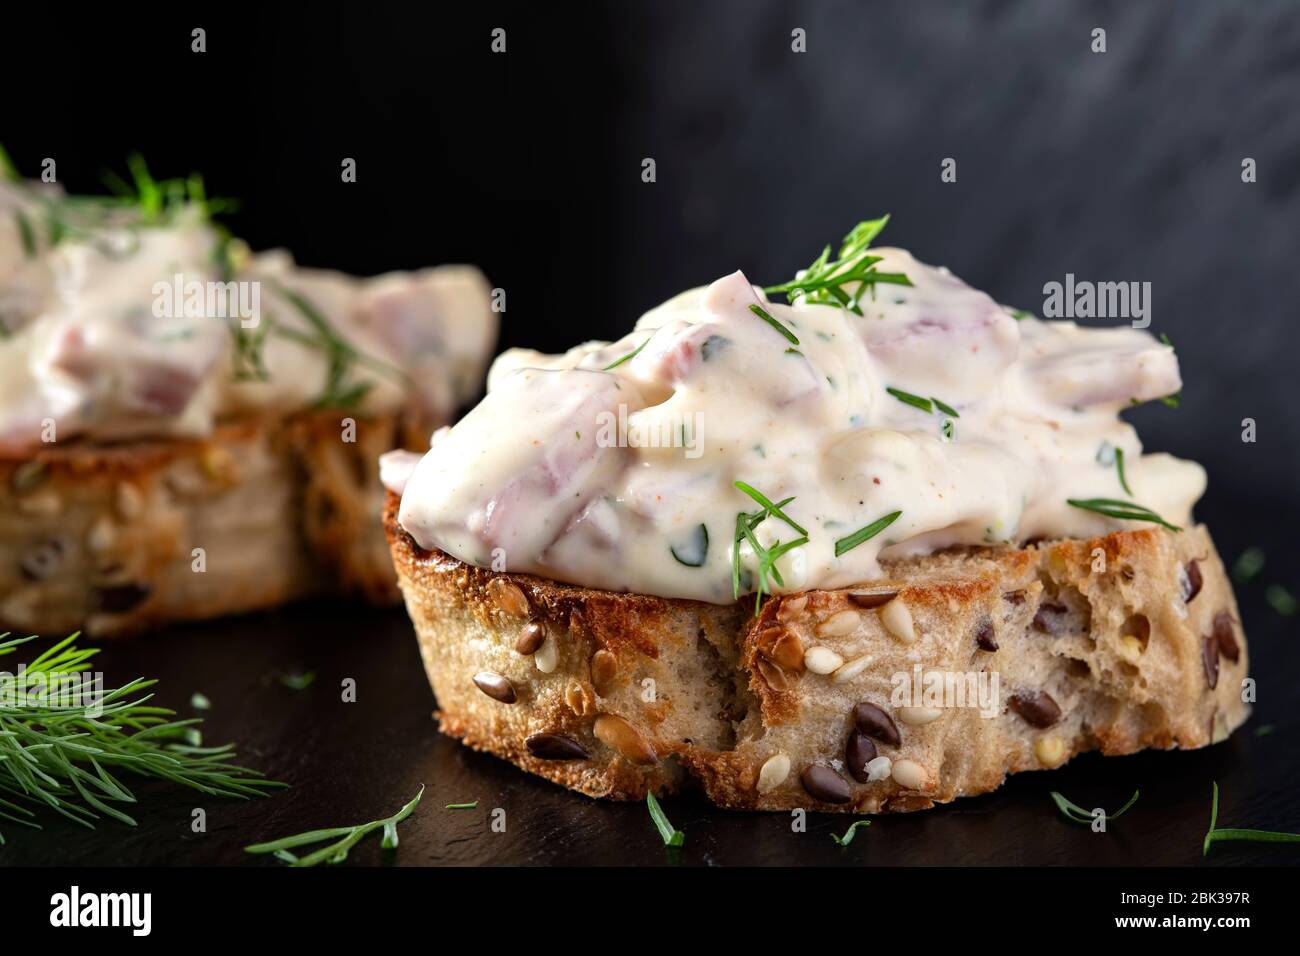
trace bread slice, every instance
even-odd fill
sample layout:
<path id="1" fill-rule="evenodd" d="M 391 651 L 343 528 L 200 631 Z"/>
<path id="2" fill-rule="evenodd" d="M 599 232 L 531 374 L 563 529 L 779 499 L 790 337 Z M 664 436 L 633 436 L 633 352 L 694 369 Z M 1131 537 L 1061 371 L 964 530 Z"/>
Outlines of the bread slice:
<path id="1" fill-rule="evenodd" d="M 396 416 L 349 419 L 348 413 L 319 411 L 287 417 L 256 417 L 221 424 L 210 438 L 103 445 L 75 442 L 19 458 L 0 458 L 0 631 L 63 635 L 79 629 L 93 637 L 116 636 L 167 622 L 201 619 L 269 607 L 322 592 L 354 592 L 378 603 L 396 603 L 398 594 L 379 518 L 383 495 L 373 464 L 382 451 L 428 439 L 423 423 L 408 425 Z"/>
<path id="2" fill-rule="evenodd" d="M 398 497 L 388 493 L 384 520 L 406 606 L 413 620 L 444 733 L 590 796 L 630 799 L 672 792 L 694 781 L 721 807 L 773 810 L 795 808 L 865 812 L 916 810 L 995 789 L 1012 772 L 1056 767 L 1087 749 L 1122 755 L 1146 748 L 1197 748 L 1219 741 L 1244 722 L 1250 712 L 1242 690 L 1249 663 L 1233 593 L 1204 526 L 1175 534 L 1156 528 L 1008 549 L 964 549 L 884 564 L 884 577 L 856 590 L 814 591 L 768 599 L 756 618 L 752 598 L 730 606 L 601 591 L 472 567 L 438 550 L 423 551 L 397 523 Z M 980 707 L 956 706 L 956 687 L 992 689 Z M 926 699 L 928 673 L 938 673 L 951 689 L 946 699 Z M 901 688 L 913 689 L 919 667 L 923 693 L 907 699 Z"/>

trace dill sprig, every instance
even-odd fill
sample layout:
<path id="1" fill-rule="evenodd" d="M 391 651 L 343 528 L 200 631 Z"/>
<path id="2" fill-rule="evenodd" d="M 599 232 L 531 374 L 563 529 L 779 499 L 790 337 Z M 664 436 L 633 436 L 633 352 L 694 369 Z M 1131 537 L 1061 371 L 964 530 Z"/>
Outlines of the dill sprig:
<path id="1" fill-rule="evenodd" d="M 893 397 L 904 403 L 917 408 L 929 414 L 933 414 L 936 410 L 941 413 L 958 419 L 961 415 L 950 405 L 935 397 L 927 398 L 892 387 L 886 387 L 886 392 Z"/>
<path id="2" fill-rule="evenodd" d="M 795 499 L 790 497 L 774 503 L 761 492 L 744 482 L 736 481 L 735 486 L 761 505 L 760 509 L 754 512 L 741 512 L 737 514 L 732 548 L 733 596 L 739 600 L 741 585 L 740 545 L 747 541 L 758 560 L 758 580 L 755 592 L 755 615 L 760 612 L 764 595 L 771 594 L 769 578 L 782 588 L 785 583 L 776 562 L 789 551 L 808 543 L 809 538 L 806 530 L 781 510 Z M 799 533 L 799 537 L 785 543 L 778 540 L 769 548 L 762 547 L 753 531 L 770 516 L 775 516 Z"/>
<path id="3" fill-rule="evenodd" d="M 1168 522 L 1148 507 L 1120 499 L 1095 498 L 1093 499 L 1067 499 L 1067 504 L 1080 509 L 1090 511 L 1110 517 L 1126 520 L 1139 520 L 1153 522 L 1175 532 L 1181 531 L 1181 528 Z"/>
<path id="4" fill-rule="evenodd" d="M 153 695 L 142 693 L 157 681 L 137 679 L 115 689 L 99 688 L 98 681 L 82 676 L 99 649 L 76 647 L 76 633 L 48 648 L 18 674 L 0 674 L 0 818 L 40 830 L 35 811 L 46 808 L 88 828 L 103 815 L 133 827 L 137 821 L 113 804 L 133 804 L 137 798 L 112 771 L 168 780 L 210 795 L 243 799 L 265 795 L 266 788 L 285 786 L 229 762 L 235 755 L 232 745 L 204 747 L 181 742 L 191 739 L 202 718 L 175 720 L 173 710 L 147 704 Z M 0 657 L 37 638 L 12 638 L 0 633 Z"/>
<path id="5" fill-rule="evenodd" d="M 669 847 L 681 847 L 684 842 L 684 834 L 680 831 L 675 829 L 667 818 L 660 805 L 652 792 L 647 792 L 647 805 L 650 816 L 665 845 Z"/>
<path id="6" fill-rule="evenodd" d="M 830 835 L 833 841 L 838 845 L 842 847 L 846 847 L 852 842 L 857 830 L 860 828 L 870 826 L 871 821 L 866 819 L 860 819 L 852 823 L 842 836 L 838 836 L 832 833 Z"/>
<path id="7" fill-rule="evenodd" d="M 902 511 L 896 511 L 885 515 L 835 542 L 835 556 L 839 557 L 877 535 L 901 516 Z"/>
<path id="8" fill-rule="evenodd" d="M 272 854 L 278 859 L 296 867 L 311 867 L 323 862 L 333 864 L 344 862 L 352 848 L 369 834 L 382 829 L 383 833 L 381 845 L 383 849 L 393 849 L 399 845 L 397 826 L 411 814 L 419 803 L 425 789 L 422 784 L 415 797 L 392 816 L 358 825 L 310 831 L 268 842 L 251 845 L 244 848 L 250 854 Z M 303 857 L 299 857 L 292 852 L 293 848 L 325 841 L 332 840 L 330 844 Z"/>
<path id="9" fill-rule="evenodd" d="M 799 297 L 812 304 L 838 305 L 861 317 L 860 299 L 866 290 L 882 283 L 910 286 L 911 282 L 903 273 L 878 273 L 875 268 L 881 257 L 868 254 L 869 246 L 890 221 L 887 215 L 877 219 L 859 222 L 843 240 L 837 260 L 830 260 L 832 247 L 828 244 L 810 266 L 798 272 L 794 280 L 765 288 L 767 295 L 784 294 L 792 305 Z"/>
<path id="10" fill-rule="evenodd" d="M 602 371 L 609 371 L 622 365 L 632 359 L 643 350 L 650 340 L 648 336 L 643 342 L 632 351 L 626 354 L 603 368 Z"/>
<path id="11" fill-rule="evenodd" d="M 402 370 L 360 351 L 337 333 L 331 324 L 307 297 L 279 283 L 274 283 L 276 290 L 297 309 L 314 331 L 314 335 L 278 324 L 272 327 L 272 332 L 297 343 L 324 352 L 328 363 L 326 384 L 322 394 L 314 403 L 314 408 L 350 408 L 359 406 L 373 386 L 373 382 L 355 380 L 355 368 L 365 367 L 405 383 L 409 378 Z"/>

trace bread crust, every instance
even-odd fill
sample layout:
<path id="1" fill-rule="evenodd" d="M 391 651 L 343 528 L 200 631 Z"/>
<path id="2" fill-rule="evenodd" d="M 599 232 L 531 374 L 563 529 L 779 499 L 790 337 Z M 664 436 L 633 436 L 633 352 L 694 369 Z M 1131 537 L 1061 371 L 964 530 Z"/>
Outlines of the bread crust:
<path id="1" fill-rule="evenodd" d="M 1015 549 L 970 548 L 883 564 L 885 577 L 861 588 L 772 597 L 755 618 L 752 599 L 728 606 L 586 589 L 522 574 L 496 573 L 420 547 L 397 523 L 398 497 L 388 493 L 383 521 L 444 732 L 546 778 L 594 797 L 637 799 L 698 784 L 714 803 L 734 809 L 869 812 L 910 811 L 993 790 L 1011 773 L 1056 767 L 1084 750 L 1119 756 L 1146 748 L 1198 748 L 1223 739 L 1250 715 L 1242 694 L 1249 659 L 1234 596 L 1205 527 L 1174 534 L 1157 527 Z M 860 783 L 846 764 L 846 746 L 857 729 L 853 708 L 865 702 L 892 716 L 899 740 L 876 728 L 869 747 L 890 764 L 883 778 Z M 945 699 L 940 707 L 899 696 L 918 666 L 972 689 L 996 675 L 1001 693 L 986 695 L 984 710 Z M 587 759 L 547 759 L 546 747 L 526 743 L 535 734 L 562 735 L 585 751 Z M 507 679 L 509 691 L 488 679 L 494 697 L 474 682 L 484 673 Z M 541 627 L 546 643 L 529 654 Z M 874 609 L 880 592 L 898 594 Z"/>
<path id="2" fill-rule="evenodd" d="M 80 630 L 94 637 L 120 636 L 153 626 L 268 608 L 320 593 L 343 591 L 383 604 L 397 603 L 398 593 L 379 518 L 383 495 L 374 464 L 379 454 L 395 446 L 414 447 L 427 437 L 427 427 L 393 415 L 364 417 L 341 411 L 320 411 L 283 417 L 259 416 L 224 422 L 209 438 L 100 444 L 79 441 L 45 448 L 26 456 L 0 456 L 0 630 L 54 636 Z"/>

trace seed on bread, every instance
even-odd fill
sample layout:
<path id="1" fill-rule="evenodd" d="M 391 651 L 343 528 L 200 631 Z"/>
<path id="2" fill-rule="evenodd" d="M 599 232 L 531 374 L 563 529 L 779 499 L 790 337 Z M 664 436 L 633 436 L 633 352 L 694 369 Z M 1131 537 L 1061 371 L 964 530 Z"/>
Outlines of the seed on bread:
<path id="1" fill-rule="evenodd" d="M 1040 737 L 1035 743 L 1035 753 L 1040 763 L 1047 768 L 1054 768 L 1060 766 L 1065 760 L 1068 753 L 1067 745 L 1063 739 L 1054 735 Z"/>
<path id="2" fill-rule="evenodd" d="M 760 794 L 767 794 L 783 784 L 788 777 L 791 767 L 790 757 L 783 753 L 777 753 L 768 758 L 762 765 L 759 772 L 756 788 Z"/>
<path id="3" fill-rule="evenodd" d="M 1128 634 L 1120 636 L 1119 643 L 1119 652 L 1122 657 L 1135 664 L 1139 662 L 1144 649 L 1142 642 L 1136 635 Z"/>
<path id="4" fill-rule="evenodd" d="M 928 787 L 929 774 L 925 767 L 915 761 L 908 759 L 901 759 L 892 762 L 892 777 L 900 786 L 910 790 L 924 790 Z"/>
<path id="5" fill-rule="evenodd" d="M 1043 602 L 1036 611 L 1032 621 L 1033 627 L 1040 632 L 1054 636 L 1063 632 L 1066 624 L 1064 619 L 1069 610 L 1064 605 L 1048 602 Z"/>
<path id="6" fill-rule="evenodd" d="M 1192 558 L 1181 572 L 1180 581 L 1184 603 L 1190 603 L 1201 591 L 1203 584 L 1203 580 L 1198 560 Z"/>
<path id="7" fill-rule="evenodd" d="M 1203 638 L 1202 643 L 1202 658 L 1204 671 L 1209 689 L 1213 690 L 1217 687 L 1219 672 L 1219 657 L 1220 651 L 1218 638 L 1212 634 Z"/>
<path id="8" fill-rule="evenodd" d="M 1220 611 L 1213 620 L 1212 632 L 1222 656 L 1235 663 L 1239 660 L 1240 650 L 1234 634 L 1233 619 L 1227 611 Z"/>
<path id="9" fill-rule="evenodd" d="M 596 718 L 593 730 L 596 737 L 632 763 L 644 766 L 658 764 L 658 759 L 654 746 L 637 728 L 624 718 L 616 715 L 604 714 Z"/>
<path id="10" fill-rule="evenodd" d="M 990 652 L 997 651 L 999 648 L 994 635 L 994 630 L 992 622 L 988 620 L 983 620 L 976 630 L 975 638 L 977 646 L 981 649 Z"/>
<path id="11" fill-rule="evenodd" d="M 851 792 L 848 784 L 841 775 L 831 768 L 820 764 L 812 764 L 805 768 L 800 775 L 800 781 L 805 791 L 815 799 L 826 803 L 837 804 L 848 803 L 851 799 Z"/>
<path id="12" fill-rule="evenodd" d="M 921 706 L 905 706 L 897 709 L 896 713 L 900 721 L 911 726 L 921 726 L 937 720 L 943 713 L 941 709 Z"/>
<path id="13" fill-rule="evenodd" d="M 833 683 L 842 684 L 851 681 L 859 675 L 871 664 L 874 659 L 871 655 L 863 655 L 842 665 L 833 672 L 831 679 Z"/>
<path id="14" fill-rule="evenodd" d="M 122 481 L 116 486 L 115 501 L 116 510 L 122 518 L 130 521 L 139 517 L 144 512 L 144 497 L 138 488 L 130 482 Z"/>
<path id="15" fill-rule="evenodd" d="M 560 761 L 577 760 L 586 760 L 590 758 L 589 752 L 573 737 L 563 734 L 544 732 L 530 735 L 525 740 L 525 744 L 530 753 L 539 759 Z"/>
<path id="16" fill-rule="evenodd" d="M 558 662 L 558 647 L 554 636 L 548 632 L 541 645 L 533 655 L 533 659 L 536 667 L 541 673 L 548 674 L 555 672 Z"/>
<path id="17" fill-rule="evenodd" d="M 846 597 L 850 602 L 863 609 L 876 609 L 892 601 L 899 593 L 895 590 L 887 590 L 883 591 L 851 591 L 846 593 Z"/>
<path id="18" fill-rule="evenodd" d="M 755 666 L 763 680 L 773 689 L 779 691 L 784 691 L 790 689 L 791 683 L 784 670 L 761 655 L 756 658 Z"/>
<path id="19" fill-rule="evenodd" d="M 777 618 L 781 621 L 787 623 L 800 617 L 806 610 L 808 602 L 808 594 L 803 594 L 783 600 L 777 612 Z"/>
<path id="20" fill-rule="evenodd" d="M 500 702 L 507 704 L 514 704 L 517 700 L 517 693 L 511 681 L 503 675 L 488 671 L 478 672 L 473 677 L 473 682 L 484 694 Z"/>
<path id="21" fill-rule="evenodd" d="M 910 610 L 905 602 L 901 599 L 895 599 L 884 605 L 878 613 L 883 626 L 892 636 L 905 643 L 913 643 L 916 639 L 915 628 Z"/>
<path id="22" fill-rule="evenodd" d="M 568 707 L 576 716 L 583 717 L 595 712 L 596 705 L 594 693 L 588 684 L 571 677 L 565 689 L 565 700 Z"/>
<path id="23" fill-rule="evenodd" d="M 846 768 L 855 781 L 862 783 L 869 782 L 870 778 L 867 766 L 877 758 L 878 754 L 875 746 L 871 739 L 860 730 L 854 729 L 850 733 L 846 746 L 845 758 Z"/>
<path id="24" fill-rule="evenodd" d="M 1003 593 L 1003 600 L 1015 607 L 1024 603 L 1026 595 L 1024 590 L 1014 590 Z"/>
<path id="25" fill-rule="evenodd" d="M 901 738 L 895 723 L 890 715 L 881 708 L 868 702 L 860 702 L 853 708 L 852 715 L 855 726 L 863 733 L 872 738 L 895 747 L 900 746 Z"/>
<path id="26" fill-rule="evenodd" d="M 801 673 L 804 668 L 804 650 L 802 642 L 796 633 L 787 627 L 778 626 L 765 629 L 758 637 L 758 650 L 761 655 L 787 673 Z"/>
<path id="27" fill-rule="evenodd" d="M 1052 696 L 1043 690 L 1032 692 L 1021 692 L 1014 695 L 1008 701 L 1010 707 L 1028 723 L 1036 728 L 1044 728 L 1052 726 L 1060 719 L 1062 712 L 1059 706 Z"/>
<path id="28" fill-rule="evenodd" d="M 44 517 L 51 517 L 59 515 L 63 508 L 63 501 L 60 495 L 51 489 L 44 489 L 21 496 L 17 502 L 18 509 L 22 514 Z"/>
<path id="29" fill-rule="evenodd" d="M 860 615 L 857 610 L 847 609 L 838 612 L 817 626 L 817 635 L 824 637 L 832 637 L 845 636 L 853 632 L 860 625 Z"/>
<path id="30" fill-rule="evenodd" d="M 521 655 L 528 656 L 534 654 L 543 644 L 547 636 L 547 629 L 543 622 L 535 620 L 525 625 L 520 631 L 514 646 L 514 650 Z"/>
<path id="31" fill-rule="evenodd" d="M 807 670 L 812 673 L 820 675 L 828 675 L 834 672 L 844 664 L 843 657 L 823 645 L 816 645 L 806 651 L 804 657 L 804 663 Z"/>
<path id="32" fill-rule="evenodd" d="M 93 522 L 86 535 L 86 547 L 92 553 L 101 553 L 110 549 L 116 543 L 116 532 L 113 522 L 106 516 L 101 516 Z"/>
<path id="33" fill-rule="evenodd" d="M 521 589 L 506 577 L 495 577 L 488 583 L 487 588 L 489 595 L 497 607 L 509 616 L 520 618 L 528 617 L 529 605 L 526 597 Z"/>
<path id="34" fill-rule="evenodd" d="M 591 677 L 596 693 L 602 697 L 607 696 L 617 675 L 618 664 L 616 656 L 610 651 L 606 649 L 599 649 L 592 657 L 590 663 Z"/>

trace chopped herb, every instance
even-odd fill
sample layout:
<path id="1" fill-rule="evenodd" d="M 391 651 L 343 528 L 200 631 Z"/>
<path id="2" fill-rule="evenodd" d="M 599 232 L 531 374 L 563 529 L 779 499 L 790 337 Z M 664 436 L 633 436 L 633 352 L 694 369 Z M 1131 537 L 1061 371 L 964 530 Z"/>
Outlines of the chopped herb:
<path id="1" fill-rule="evenodd" d="M 931 414 L 936 410 L 954 418 L 959 418 L 960 414 L 951 406 L 936 398 L 926 398 L 892 387 L 886 387 L 887 393 L 904 403 Z"/>
<path id="2" fill-rule="evenodd" d="M 603 368 L 602 371 L 609 371 L 629 361 L 637 355 L 646 345 L 650 340 L 650 336 L 632 351 Z"/>
<path id="3" fill-rule="evenodd" d="M 938 411 L 955 418 L 960 418 L 959 413 L 949 405 L 932 396 L 931 400 Z"/>
<path id="4" fill-rule="evenodd" d="M 682 544 L 670 546 L 670 553 L 680 564 L 690 567 L 701 567 L 707 558 L 709 539 L 707 527 L 702 522 L 692 533 L 691 538 Z"/>
<path id="5" fill-rule="evenodd" d="M 1266 558 L 1263 550 L 1255 545 L 1245 549 L 1234 564 L 1233 575 L 1238 583 L 1245 584 L 1251 582 L 1264 567 Z"/>
<path id="6" fill-rule="evenodd" d="M 835 542 L 835 556 L 839 557 L 877 535 L 896 520 L 901 515 L 902 511 L 895 511 L 884 516 Z"/>
<path id="7" fill-rule="evenodd" d="M 798 272 L 794 280 L 764 289 L 767 294 L 785 294 L 790 304 L 801 298 L 812 304 L 838 305 L 861 317 L 860 298 L 867 288 L 874 289 L 877 282 L 911 286 L 910 280 L 902 273 L 878 273 L 874 267 L 882 258 L 867 253 L 871 243 L 885 227 L 889 219 L 887 215 L 878 219 L 859 222 L 842 242 L 837 260 L 830 261 L 831 246 L 827 245 L 809 267 Z M 845 287 L 856 283 L 857 287 L 851 294 Z"/>
<path id="8" fill-rule="evenodd" d="M 25 255 L 29 258 L 35 258 L 37 251 L 35 234 L 29 219 L 22 210 L 15 210 L 15 216 L 21 237 Z"/>
<path id="9" fill-rule="evenodd" d="M 1275 729 L 1274 725 L 1270 724 L 1264 724 L 1255 729 L 1255 736 L 1260 737 L 1267 736 L 1273 733 Z"/>
<path id="10" fill-rule="evenodd" d="M 1207 856 L 1212 844 L 1220 842 L 1257 842 L 1300 843 L 1300 834 L 1248 829 L 1217 829 L 1217 818 L 1219 799 L 1219 789 L 1215 781 L 1213 787 L 1211 823 L 1203 842 L 1203 856 Z"/>
<path id="11" fill-rule="evenodd" d="M 1180 407 L 1181 403 L 1181 391 L 1172 395 L 1162 397 L 1160 401 L 1168 407 L 1176 409 Z"/>
<path id="12" fill-rule="evenodd" d="M 1295 597 L 1283 586 L 1276 584 L 1270 584 L 1266 590 L 1265 597 L 1271 608 L 1277 613 L 1286 617 L 1294 616 L 1297 611 L 1297 602 Z"/>
<path id="13" fill-rule="evenodd" d="M 1183 529 L 1167 522 L 1152 510 L 1138 504 L 1117 499 L 1102 498 L 1085 499 L 1067 499 L 1068 505 L 1118 519 L 1150 521 L 1176 532 Z"/>
<path id="14" fill-rule="evenodd" d="M 786 338 L 791 343 L 796 346 L 800 344 L 799 339 L 784 325 L 759 305 L 752 303 L 749 307 L 750 311 L 762 319 L 770 325 Z"/>
<path id="15" fill-rule="evenodd" d="M 316 673 L 309 671 L 304 673 L 286 674 L 282 674 L 278 676 L 278 681 L 284 686 L 292 690 L 303 690 L 307 688 L 315 681 Z"/>
<path id="16" fill-rule="evenodd" d="M 755 615 L 761 610 L 763 595 L 771 593 L 768 581 L 769 575 L 779 586 L 784 587 L 784 582 L 776 562 L 792 549 L 807 544 L 809 539 L 805 531 L 799 538 L 784 544 L 777 540 L 771 548 L 764 548 L 753 533 L 754 529 L 771 515 L 776 514 L 793 527 L 799 528 L 779 510 L 792 501 L 792 497 L 773 504 L 753 489 L 748 489 L 759 496 L 765 507 L 753 513 L 738 512 L 732 551 L 733 575 L 733 595 L 739 599 L 741 585 L 740 548 L 742 542 L 748 542 L 759 562 L 759 579 L 755 594 Z M 753 581 L 747 577 L 745 587 L 749 588 Z"/>
<path id="17" fill-rule="evenodd" d="M 647 792 L 647 804 L 650 816 L 661 836 L 665 845 L 671 847 L 681 847 L 684 842 L 684 833 L 673 828 L 652 792 Z"/>
<path id="18" fill-rule="evenodd" d="M 852 841 L 858 828 L 870 826 L 871 820 L 862 819 L 853 822 L 842 836 L 837 836 L 834 834 L 830 834 L 832 840 L 842 847 L 847 847 Z"/>
<path id="19" fill-rule="evenodd" d="M 781 509 L 793 499 L 788 499 L 780 503 L 774 503 L 759 491 L 746 483 L 741 481 L 734 481 L 735 487 L 751 497 L 765 509 L 766 514 L 775 515 L 800 534 L 807 535 L 808 531 L 784 513 Z"/>
<path id="20" fill-rule="evenodd" d="M 797 349 L 792 347 L 785 350 L 785 354 L 790 355 L 794 355 L 801 356 L 804 354 Z"/>
<path id="21" fill-rule="evenodd" d="M 1091 824 L 1095 818 L 1093 813 L 1075 804 L 1056 791 L 1050 791 L 1050 796 L 1062 814 L 1073 822 L 1084 824 Z M 1136 803 L 1139 797 L 1139 791 L 1135 790 L 1134 794 L 1129 799 L 1119 810 L 1112 814 L 1103 814 L 1103 818 L 1108 821 L 1117 819 Z"/>
<path id="22" fill-rule="evenodd" d="M 1008 311 L 1012 318 L 1018 321 L 1020 321 L 1028 317 L 1032 317 L 1033 313 L 1027 310 L 1010 308 Z"/>
<path id="23" fill-rule="evenodd" d="M 199 692 L 195 692 L 192 696 L 190 702 L 192 709 L 205 711 L 211 709 L 211 702 L 205 695 Z"/>
<path id="24" fill-rule="evenodd" d="M 308 867 L 323 863 L 337 864 L 345 861 L 350 850 L 370 833 L 383 829 L 381 846 L 386 850 L 398 847 L 397 825 L 410 816 L 420 801 L 425 788 L 422 784 L 415 797 L 390 817 L 352 826 L 310 831 L 269 842 L 244 847 L 245 852 L 253 854 L 272 854 L 278 859 L 296 867 Z M 336 841 L 301 858 L 290 851 L 294 848 L 328 840 Z"/>
<path id="25" fill-rule="evenodd" d="M 478 805 L 478 801 L 476 800 L 472 802 L 458 803 L 453 803 L 445 805 L 445 809 L 452 810 L 467 810 L 476 809 Z"/>
<path id="26" fill-rule="evenodd" d="M 941 434 L 945 441 L 952 441 L 955 437 L 955 431 L 953 422 L 949 419 L 945 419 L 941 427 Z"/>
<path id="27" fill-rule="evenodd" d="M 730 345 L 730 340 L 723 336 L 714 334 L 707 337 L 701 345 L 700 349 L 701 355 L 703 361 L 709 361 L 723 350 Z"/>
<path id="28" fill-rule="evenodd" d="M 1115 448 L 1115 460 L 1117 468 L 1119 481 L 1125 493 L 1132 497 L 1133 493 L 1127 482 L 1125 473 L 1123 448 Z"/>

